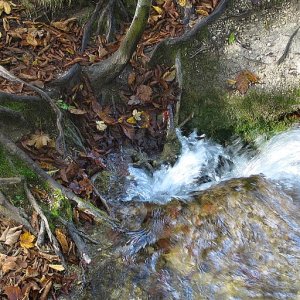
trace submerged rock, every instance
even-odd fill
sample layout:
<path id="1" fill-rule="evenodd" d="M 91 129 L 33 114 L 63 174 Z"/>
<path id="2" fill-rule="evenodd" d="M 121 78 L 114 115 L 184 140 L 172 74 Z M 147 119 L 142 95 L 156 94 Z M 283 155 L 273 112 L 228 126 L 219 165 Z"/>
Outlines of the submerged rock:
<path id="1" fill-rule="evenodd" d="M 112 247 L 112 251 L 99 256 L 91 274 L 91 287 L 90 296 L 84 299 L 232 299 L 246 299 L 250 298 L 261 299 L 294 299 L 300 296 L 300 273 L 299 269 L 300 257 L 300 224 L 299 212 L 292 200 L 278 187 L 259 176 L 253 176 L 249 178 L 234 179 L 227 181 L 194 196 L 191 201 L 184 203 L 175 200 L 164 206 L 147 205 L 148 213 L 143 212 L 144 217 L 139 230 L 128 232 L 129 240 L 122 248 Z"/>

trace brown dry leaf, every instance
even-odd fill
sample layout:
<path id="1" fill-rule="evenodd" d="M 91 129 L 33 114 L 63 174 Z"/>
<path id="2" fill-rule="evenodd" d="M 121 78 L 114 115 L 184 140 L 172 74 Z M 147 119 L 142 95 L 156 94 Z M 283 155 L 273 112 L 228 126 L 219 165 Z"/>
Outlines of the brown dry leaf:
<path id="1" fill-rule="evenodd" d="M 34 246 L 33 241 L 35 240 L 35 236 L 29 233 L 30 232 L 26 232 L 20 236 L 20 243 L 21 247 L 28 249 L 33 248 Z"/>
<path id="2" fill-rule="evenodd" d="M 34 47 L 38 46 L 38 41 L 36 40 L 36 36 L 34 32 L 31 32 L 27 34 L 26 38 L 26 42 L 30 45 Z"/>
<path id="3" fill-rule="evenodd" d="M 22 295 L 21 289 L 17 286 L 6 286 L 3 288 L 4 292 L 8 298 L 8 300 L 21 300 L 23 298 Z"/>
<path id="4" fill-rule="evenodd" d="M 60 271 L 64 271 L 65 269 L 62 265 L 58 264 L 49 264 L 49 267 L 55 270 Z"/>
<path id="5" fill-rule="evenodd" d="M 81 109 L 73 108 L 72 107 L 68 109 L 70 113 L 77 115 L 82 115 L 87 113 L 87 112 Z"/>
<path id="6" fill-rule="evenodd" d="M 13 245 L 18 241 L 20 236 L 22 232 L 22 230 L 19 230 L 22 228 L 22 224 L 21 226 L 11 228 L 7 227 L 7 228 L 2 234 L 0 238 L 0 241 L 5 243 L 3 244 L 11 246 Z"/>
<path id="7" fill-rule="evenodd" d="M 38 254 L 40 257 L 44 258 L 49 261 L 51 262 L 54 261 L 58 261 L 59 259 L 60 258 L 56 255 L 53 255 L 43 252 L 40 251 Z"/>
<path id="8" fill-rule="evenodd" d="M 73 26 L 74 22 L 76 22 L 76 18 L 71 18 L 69 19 L 68 19 L 64 21 L 62 21 L 52 22 L 51 25 L 56 28 L 65 32 L 66 32 L 70 31 L 72 26 Z"/>
<path id="9" fill-rule="evenodd" d="M 241 94 L 245 94 L 248 90 L 250 82 L 249 81 L 247 77 L 244 72 L 244 70 L 237 75 L 235 79 L 236 81 L 236 88 Z"/>
<path id="10" fill-rule="evenodd" d="M 29 278 L 34 278 L 38 276 L 39 274 L 39 273 L 38 269 L 34 268 L 28 266 L 26 269 L 26 277 Z"/>
<path id="11" fill-rule="evenodd" d="M 137 89 L 137 91 L 136 96 L 143 102 L 149 102 L 151 101 L 152 91 L 151 87 L 146 85 L 140 85 Z"/>
<path id="12" fill-rule="evenodd" d="M 25 142 L 26 144 L 30 146 L 34 146 L 36 149 L 40 149 L 43 147 L 49 145 L 47 144 L 51 144 L 52 140 L 50 138 L 48 134 L 43 134 L 45 133 L 41 132 L 36 134 L 31 135 L 31 138 Z"/>
<path id="13" fill-rule="evenodd" d="M 0 264 L 3 275 L 12 270 L 16 270 L 16 269 L 18 266 L 16 262 L 17 258 L 17 257 L 6 256 L 5 260 L 2 264 L 2 267 L 1 264 Z"/>
<path id="14" fill-rule="evenodd" d="M 255 74 L 248 70 L 245 70 L 244 73 L 247 78 L 250 82 L 252 84 L 259 83 L 259 77 Z"/>
<path id="15" fill-rule="evenodd" d="M 163 76 L 163 79 L 168 82 L 169 82 L 173 81 L 176 77 L 176 69 L 173 69 L 175 70 L 165 72 Z"/>
<path id="16" fill-rule="evenodd" d="M 66 236 L 61 229 L 57 228 L 56 227 L 55 233 L 56 237 L 60 244 L 62 248 L 63 253 L 67 253 L 69 249 L 69 246 Z"/>
<path id="17" fill-rule="evenodd" d="M 136 78 L 136 74 L 133 72 L 129 74 L 128 79 L 128 85 L 131 85 L 135 82 Z"/>

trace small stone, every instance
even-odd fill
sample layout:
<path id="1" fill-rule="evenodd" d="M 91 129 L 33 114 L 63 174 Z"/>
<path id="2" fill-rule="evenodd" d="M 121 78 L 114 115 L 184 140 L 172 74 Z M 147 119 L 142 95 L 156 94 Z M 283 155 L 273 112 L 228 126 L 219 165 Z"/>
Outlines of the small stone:
<path id="1" fill-rule="evenodd" d="M 270 47 L 271 45 L 270 41 L 268 44 L 267 42 L 267 46 Z"/>

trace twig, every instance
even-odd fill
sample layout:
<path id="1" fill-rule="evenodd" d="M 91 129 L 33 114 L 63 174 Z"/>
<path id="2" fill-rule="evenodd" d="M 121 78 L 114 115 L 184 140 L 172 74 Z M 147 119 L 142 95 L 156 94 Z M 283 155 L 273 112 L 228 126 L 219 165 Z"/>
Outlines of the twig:
<path id="1" fill-rule="evenodd" d="M 2 214 L 6 217 L 20 224 L 21 224 L 28 230 L 36 236 L 38 234 L 37 233 L 28 221 L 28 220 L 21 216 L 21 213 L 18 208 L 14 206 L 5 198 L 4 194 L 0 191 L 0 214 Z"/>
<path id="2" fill-rule="evenodd" d="M 181 128 L 194 117 L 194 112 L 193 112 L 182 122 L 180 123 L 178 127 Z"/>
<path id="3" fill-rule="evenodd" d="M 0 186 L 3 185 L 9 185 L 20 184 L 23 180 L 23 178 L 21 177 L 11 177 L 9 178 L 0 178 Z"/>
<path id="4" fill-rule="evenodd" d="M 40 226 L 40 227 L 36 243 L 38 247 L 40 247 L 44 244 L 45 236 L 45 222 L 42 220 L 41 219 Z"/>
<path id="5" fill-rule="evenodd" d="M 59 244 L 56 238 L 51 231 L 48 221 L 42 210 L 35 199 L 28 187 L 26 183 L 24 183 L 24 187 L 27 197 L 31 204 L 34 209 L 40 217 L 44 223 L 45 225 L 45 229 L 49 238 L 49 239 L 53 246 L 55 252 L 58 257 L 60 257 L 62 263 L 66 268 L 66 263 L 63 255 L 60 249 Z"/>
<path id="6" fill-rule="evenodd" d="M 87 213 L 92 215 L 95 219 L 95 220 L 99 222 L 103 221 L 109 224 L 114 228 L 118 229 L 119 227 L 115 222 L 111 220 L 105 212 L 100 210 L 94 206 L 90 203 L 82 199 L 76 195 L 71 191 L 58 183 L 49 175 L 36 164 L 24 151 L 19 148 L 12 142 L 8 139 L 0 132 L 0 144 L 10 153 L 17 156 L 20 159 L 32 170 L 41 178 L 47 182 L 52 190 L 61 192 L 63 196 L 72 201 L 76 203 L 79 209 Z"/>
<path id="7" fill-rule="evenodd" d="M 290 48 L 292 44 L 294 38 L 297 34 L 300 28 L 300 25 L 294 32 L 289 39 L 289 40 L 285 48 L 284 52 L 277 62 L 278 65 L 280 65 L 286 58 L 290 50 Z"/>
<path id="8" fill-rule="evenodd" d="M 34 91 L 39 94 L 41 98 L 48 102 L 55 113 L 57 118 L 56 119 L 57 126 L 58 130 L 58 136 L 56 140 L 56 144 L 58 152 L 63 155 L 65 156 L 66 149 L 63 130 L 62 123 L 62 113 L 54 101 L 50 98 L 48 94 L 46 93 L 41 89 L 37 87 L 18 78 L 5 69 L 3 66 L 0 66 L 0 76 L 10 81 L 17 82 L 21 83 L 32 89 Z"/>

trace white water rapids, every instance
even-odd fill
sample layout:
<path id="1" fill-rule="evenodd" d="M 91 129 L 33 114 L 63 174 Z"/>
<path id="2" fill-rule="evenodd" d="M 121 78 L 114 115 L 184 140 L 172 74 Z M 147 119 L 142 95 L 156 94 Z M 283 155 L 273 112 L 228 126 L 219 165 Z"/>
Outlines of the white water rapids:
<path id="1" fill-rule="evenodd" d="M 146 201 L 160 203 L 164 203 L 174 198 L 179 198 L 187 201 L 191 193 L 205 189 L 221 181 L 238 177 L 246 177 L 257 174 L 263 174 L 266 178 L 270 179 L 283 186 L 288 193 L 295 195 L 300 195 L 300 128 L 298 127 L 282 133 L 275 136 L 268 141 L 263 141 L 257 142 L 257 151 L 244 150 L 240 142 L 235 142 L 231 145 L 225 148 L 218 144 L 206 139 L 201 139 L 194 133 L 188 137 L 184 137 L 178 132 L 179 139 L 182 145 L 182 151 L 176 163 L 172 166 L 165 165 L 151 174 L 142 169 L 131 167 L 128 169 L 133 180 L 127 192 L 126 200 L 129 201 L 133 199 L 140 201 Z"/>

